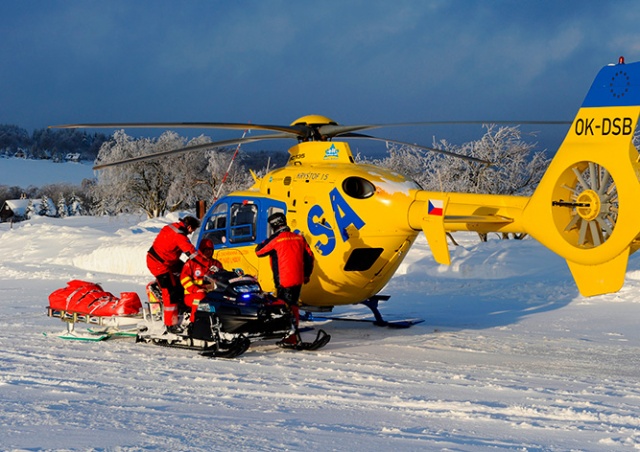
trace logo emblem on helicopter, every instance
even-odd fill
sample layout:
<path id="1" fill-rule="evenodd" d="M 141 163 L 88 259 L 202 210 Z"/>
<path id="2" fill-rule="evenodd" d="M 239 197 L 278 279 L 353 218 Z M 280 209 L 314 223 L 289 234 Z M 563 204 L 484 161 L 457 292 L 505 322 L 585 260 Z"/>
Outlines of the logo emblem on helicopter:
<path id="1" fill-rule="evenodd" d="M 325 210 L 319 205 L 313 205 L 309 211 L 307 219 L 307 226 L 311 235 L 320 238 L 313 245 L 320 254 L 325 256 L 330 254 L 336 249 L 336 235 L 344 242 L 349 241 L 349 233 L 347 232 L 350 227 L 360 230 L 366 223 L 347 202 L 335 187 L 329 194 L 333 217 L 325 216 Z M 334 226 L 337 230 L 337 235 Z"/>
<path id="2" fill-rule="evenodd" d="M 333 144 L 332 143 L 331 147 L 326 150 L 325 151 L 324 160 L 334 160 L 338 158 L 339 149 Z"/>

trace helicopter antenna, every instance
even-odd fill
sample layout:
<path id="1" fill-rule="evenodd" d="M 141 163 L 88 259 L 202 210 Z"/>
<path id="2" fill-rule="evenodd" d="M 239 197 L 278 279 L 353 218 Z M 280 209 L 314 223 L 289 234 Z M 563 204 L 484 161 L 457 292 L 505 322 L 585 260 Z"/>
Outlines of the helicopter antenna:
<path id="1" fill-rule="evenodd" d="M 238 154 L 241 147 L 241 142 L 237 144 L 237 145 L 231 160 L 227 169 L 219 186 L 214 198 L 214 203 L 218 199 L 221 193 L 223 187 L 228 177 L 233 164 Z M 241 137 L 243 140 L 249 131 L 250 133 L 250 129 L 245 129 Z"/>

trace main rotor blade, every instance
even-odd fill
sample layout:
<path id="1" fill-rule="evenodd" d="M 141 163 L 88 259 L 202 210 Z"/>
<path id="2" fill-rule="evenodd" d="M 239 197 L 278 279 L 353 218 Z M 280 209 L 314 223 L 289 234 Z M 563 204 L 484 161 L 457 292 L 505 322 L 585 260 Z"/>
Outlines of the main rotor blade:
<path id="1" fill-rule="evenodd" d="M 319 126 L 318 130 L 321 135 L 331 138 L 342 136 L 347 133 L 365 130 L 369 130 L 379 128 L 416 126 L 449 125 L 477 125 L 488 124 L 505 125 L 509 124 L 518 125 L 570 125 L 573 121 L 556 121 L 520 120 L 522 121 L 514 120 L 510 121 L 502 120 L 463 120 L 461 121 L 432 121 L 416 122 L 377 124 L 349 125 L 334 125 L 330 124 Z"/>
<path id="2" fill-rule="evenodd" d="M 240 144 L 272 139 L 294 139 L 298 136 L 286 133 L 277 134 L 239 138 L 200 144 L 186 147 L 144 155 L 129 158 L 113 162 L 102 163 L 94 166 L 92 170 L 98 170 L 110 167 L 133 163 L 143 161 L 151 160 L 175 154 L 226 146 L 236 144 Z"/>
<path id="3" fill-rule="evenodd" d="M 375 137 L 373 136 L 355 133 L 341 134 L 339 138 L 350 138 L 367 139 L 377 141 L 389 142 L 413 147 L 457 158 L 487 165 L 491 165 L 491 162 L 473 157 L 455 153 L 435 148 L 425 146 L 413 143 L 383 138 Z"/>
<path id="4" fill-rule="evenodd" d="M 65 129 L 88 128 L 165 128 L 169 129 L 178 128 L 210 128 L 234 130 L 262 130 L 275 131 L 289 133 L 302 137 L 306 135 L 306 126 L 302 125 L 294 126 L 268 125 L 262 124 L 240 123 L 195 122 L 160 122 L 156 123 L 87 123 L 69 124 L 49 126 L 49 128 Z"/>
<path id="5" fill-rule="evenodd" d="M 432 121 L 397 123 L 381 124 L 346 125 L 327 124 L 317 125 L 298 124 L 294 125 L 279 125 L 240 123 L 206 122 L 168 122 L 146 123 L 83 123 L 49 126 L 49 128 L 69 129 L 84 128 L 165 128 L 169 129 L 180 128 L 209 128 L 235 130 L 245 130 L 250 129 L 290 133 L 304 139 L 309 138 L 316 131 L 327 140 L 347 133 L 378 128 L 416 126 L 449 125 L 498 124 L 539 125 L 569 125 L 572 121 L 539 121 L 523 120 L 519 121 L 489 120 L 463 120 L 461 121 Z"/>

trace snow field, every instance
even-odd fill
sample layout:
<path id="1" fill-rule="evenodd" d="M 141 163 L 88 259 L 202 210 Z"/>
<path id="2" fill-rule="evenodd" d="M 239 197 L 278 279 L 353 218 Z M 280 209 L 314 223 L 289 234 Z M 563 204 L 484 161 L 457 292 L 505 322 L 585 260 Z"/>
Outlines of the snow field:
<path id="1" fill-rule="evenodd" d="M 114 218 L 71 217 L 66 219 L 37 218 L 31 222 L 0 226 L 0 442 L 6 450 L 408 450 L 614 450 L 640 448 L 640 333 L 637 327 L 639 261 L 632 256 L 626 285 L 619 293 L 586 299 L 578 294 L 564 262 L 532 240 L 479 242 L 472 234 L 456 236 L 462 246 L 453 251 L 453 265 L 447 268 L 434 264 L 424 239 L 419 239 L 399 271 L 383 292 L 393 296 L 380 307 L 386 317 L 423 317 L 426 322 L 404 330 L 378 328 L 366 323 L 326 321 L 319 325 L 333 336 L 330 344 L 322 351 L 303 353 L 281 350 L 269 342 L 257 344 L 237 360 L 206 359 L 187 351 L 140 344 L 124 338 L 97 343 L 66 341 L 42 335 L 65 329 L 61 321 L 46 317 L 47 294 L 76 278 L 98 282 L 113 293 L 136 290 L 144 300 L 144 287 L 150 278 L 144 266 L 144 254 L 160 227 L 174 217 L 150 221 L 133 215 Z M 338 307 L 336 313 L 370 317 L 366 307 Z"/>

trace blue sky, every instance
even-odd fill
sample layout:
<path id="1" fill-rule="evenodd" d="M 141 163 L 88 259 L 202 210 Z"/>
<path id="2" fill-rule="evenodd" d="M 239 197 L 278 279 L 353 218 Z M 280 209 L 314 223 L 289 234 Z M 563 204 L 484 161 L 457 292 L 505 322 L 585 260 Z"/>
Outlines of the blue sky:
<path id="1" fill-rule="evenodd" d="M 522 1 L 508 0 L 392 1 L 215 1 L 24 0 L 0 2 L 0 123 L 16 124 L 29 130 L 67 122 L 158 121 L 222 121 L 288 124 L 304 114 L 324 114 L 343 124 L 437 120 L 572 119 L 598 70 L 623 54 L 629 62 L 640 59 L 640 4 L 635 0 L 606 2 L 586 0 Z M 410 138 L 431 145 L 432 136 L 456 141 L 455 131 L 432 129 L 413 132 Z M 404 140 L 409 132 L 384 133 Z"/>

